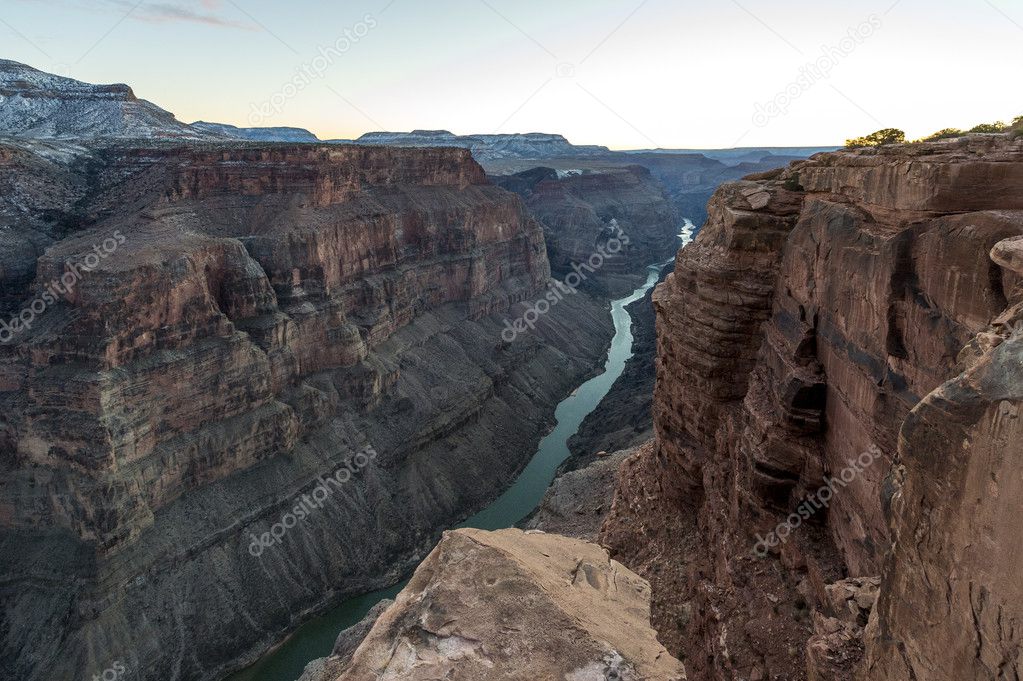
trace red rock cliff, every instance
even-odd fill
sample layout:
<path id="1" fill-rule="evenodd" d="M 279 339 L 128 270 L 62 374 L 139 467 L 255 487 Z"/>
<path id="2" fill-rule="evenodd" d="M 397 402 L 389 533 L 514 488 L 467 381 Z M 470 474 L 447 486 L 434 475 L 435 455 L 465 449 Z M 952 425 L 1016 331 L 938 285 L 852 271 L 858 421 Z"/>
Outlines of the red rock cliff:
<path id="1" fill-rule="evenodd" d="M 619 559 L 652 579 L 655 621 L 663 641 L 684 660 L 693 679 L 848 679 L 860 668 L 864 679 L 939 680 L 1015 678 L 1023 670 L 1019 641 L 1023 604 L 1016 552 L 1023 533 L 1011 519 L 1020 511 L 1012 472 L 1023 457 L 1017 414 L 1023 386 L 1020 326 L 1020 237 L 1023 233 L 1023 145 L 1000 136 L 974 136 L 958 142 L 828 154 L 721 188 L 710 203 L 708 223 L 654 296 L 658 317 L 658 377 L 654 407 L 656 454 L 627 462 L 604 537 Z M 674 534 L 665 534 L 657 517 L 673 517 Z"/>
<path id="2" fill-rule="evenodd" d="M 127 148 L 53 151 L 10 146 L 0 160 L 0 237 L 9 248 L 0 262 L 0 308 L 5 322 L 37 300 L 47 303 L 0 350 L 0 618 L 0 676 L 38 679 L 90 677 L 120 660 L 139 678 L 213 678 L 274 644 L 311 613 L 348 596 L 388 584 L 434 544 L 439 529 L 472 513 L 496 495 L 527 461 L 557 402 L 599 360 L 611 333 L 605 309 L 582 294 L 568 298 L 513 344 L 501 342 L 503 316 L 516 317 L 520 301 L 540 297 L 550 275 L 541 230 L 514 195 L 490 185 L 468 151 L 271 145 Z M 251 542 L 368 445 L 378 456 L 275 546 L 254 556 Z"/>

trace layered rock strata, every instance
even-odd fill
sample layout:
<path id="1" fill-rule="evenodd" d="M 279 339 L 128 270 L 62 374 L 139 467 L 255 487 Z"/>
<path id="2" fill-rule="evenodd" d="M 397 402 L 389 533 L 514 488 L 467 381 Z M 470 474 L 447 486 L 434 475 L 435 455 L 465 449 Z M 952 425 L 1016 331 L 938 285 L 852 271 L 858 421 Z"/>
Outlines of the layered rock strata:
<path id="1" fill-rule="evenodd" d="M 489 503 L 524 465 L 550 421 L 554 405 L 598 363 L 612 334 L 607 310 L 583 294 L 569 297 L 512 345 L 501 340 L 502 320 L 519 315 L 550 279 L 541 230 L 514 195 L 492 186 L 467 151 L 252 145 L 83 149 L 20 142 L 0 146 L 1 213 L 5 251 L 0 272 L 4 317 L 15 332 L 0 348 L 0 668 L 5 678 L 43 679 L 88 678 L 118 662 L 139 679 L 213 679 L 264 651 L 311 614 L 351 595 L 393 583 L 434 545 L 439 531 Z"/>
<path id="2" fill-rule="evenodd" d="M 1018 508 L 1010 471 L 1023 453 L 1015 428 L 1023 377 L 1019 373 L 1020 236 L 1023 232 L 1023 144 L 1001 136 L 972 136 L 952 143 L 915 145 L 828 154 L 721 188 L 710 203 L 708 222 L 654 298 L 658 316 L 657 385 L 654 406 L 656 442 L 647 459 L 623 468 L 614 509 L 602 535 L 615 556 L 644 575 L 656 575 L 666 565 L 671 576 L 652 576 L 654 624 L 671 651 L 680 655 L 694 677 L 710 679 L 839 678 L 935 680 L 1016 678 L 1023 668 L 1019 655 L 1020 582 L 1012 552 L 1023 537 L 1011 519 Z M 877 605 L 853 616 L 833 595 L 838 586 L 879 579 Z M 691 520 L 690 531 L 655 546 L 634 531 L 670 512 Z M 855 599 L 872 606 L 873 595 Z"/>
<path id="3" fill-rule="evenodd" d="M 661 186 L 644 167 L 632 166 L 592 171 L 561 172 L 548 168 L 537 168 L 513 175 L 491 177 L 495 183 L 520 195 L 532 213 L 543 226 L 552 273 L 561 281 L 573 273 L 584 277 L 583 288 L 608 297 L 627 295 L 645 281 L 647 265 L 666 262 L 677 251 L 681 221 Z M 597 261 L 590 260 L 600 253 L 599 265 L 592 267 Z"/>
<path id="4" fill-rule="evenodd" d="M 891 473 L 892 549 L 884 564 L 879 602 L 867 631 L 867 659 L 859 679 L 1005 679 L 1023 676 L 1023 643 L 1019 624 L 1023 616 L 1023 584 L 1020 577 L 1019 470 L 1023 436 L 1020 416 L 1023 388 L 1023 240 L 1019 237 L 999 242 L 990 254 L 1011 305 L 969 343 L 960 356 L 959 375 L 928 394 L 906 419 L 899 436 L 899 457 Z M 1012 214 L 1020 225 L 1023 212 L 1017 211 Z"/>

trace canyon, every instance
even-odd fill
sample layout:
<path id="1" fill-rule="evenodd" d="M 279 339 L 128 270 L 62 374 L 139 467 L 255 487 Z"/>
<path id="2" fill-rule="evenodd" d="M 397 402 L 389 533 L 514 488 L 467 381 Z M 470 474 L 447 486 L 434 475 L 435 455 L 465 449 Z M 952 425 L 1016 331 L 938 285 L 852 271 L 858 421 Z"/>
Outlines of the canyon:
<path id="1" fill-rule="evenodd" d="M 580 292 L 512 344 L 501 340 L 502 319 L 519 315 L 529 300 L 544 293 L 550 275 L 541 229 L 514 195 L 492 186 L 466 149 L 416 150 L 340 146 L 176 145 L 81 147 L 55 142 L 11 140 L 0 145 L 3 319 L 16 334 L 0 347 L 0 418 L 3 602 L 0 653 L 5 676 L 34 679 L 91 677 L 119 661 L 137 678 L 218 678 L 270 646 L 310 615 L 344 598 L 395 582 L 433 548 L 441 530 L 482 507 L 514 479 L 548 426 L 553 406 L 594 369 L 610 338 L 605 305 Z"/>
<path id="2" fill-rule="evenodd" d="M 646 265 L 664 262 L 674 256 L 678 246 L 678 234 L 683 220 L 676 212 L 665 191 L 648 170 L 638 165 L 592 172 L 567 174 L 541 167 L 508 176 L 490 176 L 492 183 L 520 195 L 531 214 L 542 224 L 552 275 L 564 282 L 574 272 L 586 278 L 579 287 L 601 297 L 620 298 L 637 288 L 645 278 Z M 616 257 L 596 268 L 585 267 L 593 254 L 606 250 L 612 240 L 624 242 Z"/>
<path id="3" fill-rule="evenodd" d="M 4 675 L 44 679 L 100 674 L 116 665 L 138 678 L 218 678 L 253 659 L 311 616 L 357 594 L 397 582 L 435 546 L 441 532 L 487 504 L 514 479 L 552 422 L 555 404 L 595 370 L 610 340 L 606 287 L 569 296 L 514 343 L 502 339 L 501 328 L 545 295 L 551 279 L 548 250 L 579 236 L 542 225 L 522 200 L 492 184 L 467 149 L 276 143 L 277 136 L 311 141 L 296 129 L 245 130 L 212 124 L 185 125 L 123 86 L 93 86 L 4 61 L 4 125 L 10 137 L 0 139 L 0 402 L 2 592 L 0 658 Z M 634 246 L 624 264 L 611 259 L 593 275 L 641 282 L 650 261 L 672 252 L 678 220 L 658 185 L 641 169 L 589 178 L 572 199 L 599 233 L 619 218 Z"/>
<path id="4" fill-rule="evenodd" d="M 528 527 L 599 542 L 619 562 L 650 582 L 650 617 L 660 643 L 683 664 L 689 679 L 805 679 L 809 681 L 947 681 L 1018 678 L 1020 671 L 1019 525 L 1014 521 L 1023 377 L 1023 143 L 1002 135 L 976 135 L 945 143 L 916 144 L 827 154 L 720 188 L 709 206 L 709 221 L 653 297 L 657 318 L 655 439 L 631 450 L 600 456 L 557 479 Z M 365 642 L 352 641 L 327 681 L 344 678 L 385 642 L 408 641 L 409 631 L 387 627 L 424 588 L 410 586 L 395 605 L 382 608 Z M 441 586 L 431 609 L 491 598 L 482 583 L 471 583 L 448 596 Z M 401 663 L 426 664 L 438 656 L 415 644 Z M 533 614 L 532 604 L 514 608 L 516 618 Z M 417 678 L 392 666 L 393 678 Z M 634 678 L 674 678 L 667 671 Z"/>
<path id="5" fill-rule="evenodd" d="M 123 86 L 93 86 L 0 60 L 0 528 L 0 673 L 30 681 L 88 678 L 118 669 L 138 679 L 218 680 L 256 660 L 317 614 L 413 575 L 307 667 L 301 681 L 381 678 L 870 681 L 1014 680 L 1023 673 L 1017 507 L 1023 355 L 1023 140 L 998 134 L 788 157 L 783 150 L 613 152 L 545 134 L 456 136 L 443 130 L 372 134 L 350 143 L 320 142 L 301 128 L 247 129 L 212 123 L 184 124 Z M 513 339 L 503 333 L 590 256 L 619 238 L 627 248 Z M 634 290 L 675 252 L 684 216 L 703 224 L 652 293 L 613 303 L 613 340 L 607 302 Z M 534 513 L 509 529 L 537 500 L 506 502 L 534 472 L 545 487 L 558 463 L 542 459 L 550 444 L 570 456 Z M 606 355 L 610 387 L 591 380 Z"/>

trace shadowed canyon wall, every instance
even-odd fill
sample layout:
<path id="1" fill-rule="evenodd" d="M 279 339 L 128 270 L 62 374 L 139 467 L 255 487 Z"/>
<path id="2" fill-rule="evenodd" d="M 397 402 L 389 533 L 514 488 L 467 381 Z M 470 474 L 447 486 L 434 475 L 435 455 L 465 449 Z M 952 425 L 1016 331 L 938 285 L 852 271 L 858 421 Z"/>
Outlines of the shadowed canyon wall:
<path id="1" fill-rule="evenodd" d="M 89 151 L 58 143 L 16 142 L 0 145 L 0 312 L 9 332 L 0 348 L 0 658 L 4 678 L 41 679 L 88 678 L 119 663 L 139 679 L 213 679 L 265 650 L 309 615 L 350 595 L 393 583 L 437 542 L 439 529 L 475 512 L 500 492 L 528 460 L 560 400 L 599 362 L 612 332 L 606 308 L 583 294 L 568 297 L 513 344 L 501 341 L 502 318 L 516 316 L 547 287 L 550 272 L 540 228 L 513 194 L 492 186 L 467 151 L 272 145 L 111 147 Z"/>
<path id="2" fill-rule="evenodd" d="M 646 169 L 638 166 L 590 171 L 560 172 L 550 168 L 541 167 L 511 175 L 491 177 L 496 184 L 521 196 L 531 212 L 543 227 L 553 275 L 561 281 L 574 271 L 588 277 L 582 288 L 607 297 L 620 297 L 628 294 L 646 280 L 646 266 L 666 261 L 675 254 L 682 222 L 659 182 Z M 592 271 L 584 268 L 594 254 L 607 247 L 613 238 L 624 242 L 620 255 Z"/>

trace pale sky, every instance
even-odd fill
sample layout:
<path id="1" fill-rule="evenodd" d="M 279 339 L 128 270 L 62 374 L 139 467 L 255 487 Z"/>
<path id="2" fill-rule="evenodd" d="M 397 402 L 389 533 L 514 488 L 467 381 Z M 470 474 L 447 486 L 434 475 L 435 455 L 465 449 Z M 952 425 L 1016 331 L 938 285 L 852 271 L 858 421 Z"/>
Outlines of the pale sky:
<path id="1" fill-rule="evenodd" d="M 354 137 L 372 130 L 449 129 L 456 133 L 557 132 L 578 144 L 603 144 L 616 148 L 835 145 L 882 127 L 901 127 L 913 138 L 947 127 L 964 127 L 1023 114 L 1023 0 L 645 0 L 83 0 L 0 0 L 0 56 L 89 82 L 130 84 L 136 92 L 189 122 L 200 119 L 242 125 L 287 125 L 307 128 L 325 139 Z M 814 62 L 829 75 L 804 70 Z"/>

